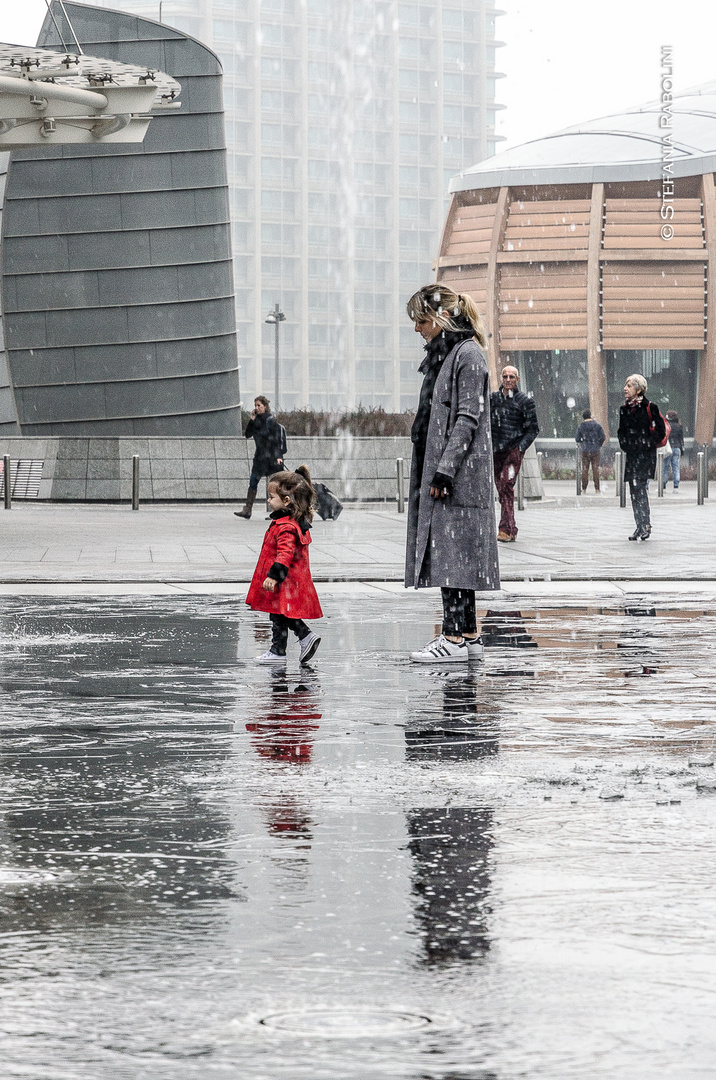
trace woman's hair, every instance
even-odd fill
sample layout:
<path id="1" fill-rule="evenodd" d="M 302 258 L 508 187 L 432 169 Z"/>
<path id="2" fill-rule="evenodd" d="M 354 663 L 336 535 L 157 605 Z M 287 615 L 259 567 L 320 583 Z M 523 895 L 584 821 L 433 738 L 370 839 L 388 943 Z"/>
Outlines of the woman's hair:
<path id="1" fill-rule="evenodd" d="M 301 465 L 294 472 L 284 471 L 275 473 L 268 478 L 268 485 L 274 485 L 281 498 L 288 498 L 290 502 L 289 509 L 290 516 L 297 521 L 304 519 L 311 523 L 313 519 L 313 504 L 315 497 L 315 493 L 312 483 L 309 468 L 305 465 Z"/>
<path id="2" fill-rule="evenodd" d="M 678 413 L 674 410 L 670 410 L 666 412 L 666 418 L 671 422 L 680 423 Z"/>
<path id="3" fill-rule="evenodd" d="M 487 336 L 477 307 L 469 295 L 456 293 L 444 283 L 436 283 L 421 288 L 411 297 L 406 306 L 407 313 L 413 322 L 418 323 L 432 321 L 448 332 L 463 329 L 453 321 L 459 316 L 463 316 L 473 328 L 475 336 L 482 347 L 486 346 Z"/>
<path id="4" fill-rule="evenodd" d="M 632 385 L 636 387 L 640 395 L 643 395 L 647 389 L 647 380 L 640 374 L 633 374 L 628 377 L 626 381 L 632 383 Z"/>
<path id="5" fill-rule="evenodd" d="M 263 395 L 257 395 L 254 400 L 254 403 L 259 402 L 264 406 L 267 412 L 270 412 L 270 402 L 268 398 Z"/>

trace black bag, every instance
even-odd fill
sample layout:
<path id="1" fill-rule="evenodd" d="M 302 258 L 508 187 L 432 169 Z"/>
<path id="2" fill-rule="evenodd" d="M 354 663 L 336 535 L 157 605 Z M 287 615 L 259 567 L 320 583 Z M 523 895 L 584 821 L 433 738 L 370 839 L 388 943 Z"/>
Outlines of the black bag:
<path id="1" fill-rule="evenodd" d="M 339 500 L 335 496 L 323 483 L 314 483 L 313 485 L 316 497 L 316 507 L 318 515 L 324 520 L 329 519 L 333 520 L 337 519 L 342 511 L 343 507 Z"/>

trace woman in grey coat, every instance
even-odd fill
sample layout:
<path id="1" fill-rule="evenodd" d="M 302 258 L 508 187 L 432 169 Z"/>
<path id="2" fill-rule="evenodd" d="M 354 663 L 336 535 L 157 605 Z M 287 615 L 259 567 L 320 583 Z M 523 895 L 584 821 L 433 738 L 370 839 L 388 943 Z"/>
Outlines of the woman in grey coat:
<path id="1" fill-rule="evenodd" d="M 443 284 L 424 286 L 408 302 L 407 311 L 425 342 L 426 355 L 419 369 L 424 376 L 418 408 L 411 434 L 413 449 L 410 484 L 405 587 L 441 587 L 443 604 L 442 634 L 410 656 L 414 662 L 462 662 L 482 656 L 482 644 L 476 630 L 475 591 L 497 591 L 500 587 L 494 509 L 488 373 L 484 354 L 485 334 L 477 308 L 469 296 L 459 295 Z"/>

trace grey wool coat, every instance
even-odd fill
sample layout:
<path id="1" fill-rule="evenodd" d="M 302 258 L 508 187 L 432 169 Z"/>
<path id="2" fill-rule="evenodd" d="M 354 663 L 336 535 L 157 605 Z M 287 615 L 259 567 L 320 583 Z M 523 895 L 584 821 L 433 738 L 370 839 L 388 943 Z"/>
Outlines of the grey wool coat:
<path id="1" fill-rule="evenodd" d="M 410 478 L 405 587 L 448 587 L 487 591 L 500 590 L 500 583 L 493 498 L 493 473 L 489 397 L 489 378 L 484 354 L 475 339 L 467 339 L 457 343 L 444 359 L 434 387 L 422 476 L 417 475 L 415 447 Z M 430 485 L 436 471 L 453 478 L 453 494 L 438 500 L 430 496 Z"/>

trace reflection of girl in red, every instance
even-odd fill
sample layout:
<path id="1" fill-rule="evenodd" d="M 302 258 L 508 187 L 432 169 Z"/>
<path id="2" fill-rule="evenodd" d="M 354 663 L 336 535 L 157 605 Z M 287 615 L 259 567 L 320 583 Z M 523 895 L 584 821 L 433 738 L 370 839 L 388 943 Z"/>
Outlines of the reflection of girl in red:
<path id="1" fill-rule="evenodd" d="M 246 599 L 246 604 L 254 610 L 269 612 L 272 628 L 272 647 L 257 660 L 263 663 L 285 663 L 288 631 L 292 631 L 299 641 L 300 663 L 308 663 L 315 653 L 321 640 L 302 620 L 320 618 L 322 613 L 311 575 L 308 552 L 314 494 L 309 471 L 303 464 L 294 472 L 277 473 L 269 478 L 268 491 L 272 522 L 266 533 L 258 561 Z"/>
<path id="2" fill-rule="evenodd" d="M 280 687 L 274 687 L 274 693 L 286 693 L 285 703 L 281 702 L 282 708 L 270 711 L 263 720 L 246 724 L 246 729 L 255 736 L 252 740 L 255 749 L 262 756 L 273 760 L 294 764 L 306 764 L 310 762 L 313 745 L 312 733 L 319 729 L 319 724 L 310 721 L 319 721 L 323 715 L 319 712 L 310 711 L 310 701 L 302 700 L 293 700 L 293 695 L 288 694 L 288 686 L 284 684 Z M 312 688 L 304 684 L 298 684 L 292 694 L 308 694 Z"/>

